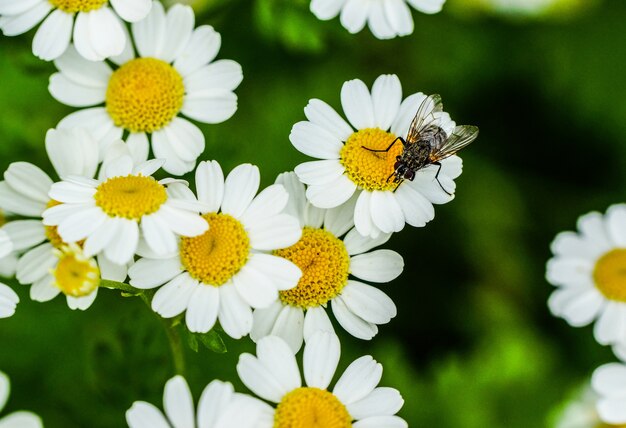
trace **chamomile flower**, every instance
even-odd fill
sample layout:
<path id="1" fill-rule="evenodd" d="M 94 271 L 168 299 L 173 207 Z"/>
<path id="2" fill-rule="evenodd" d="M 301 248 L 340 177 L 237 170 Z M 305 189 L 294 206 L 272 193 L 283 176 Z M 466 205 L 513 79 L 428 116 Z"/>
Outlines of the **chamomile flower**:
<path id="1" fill-rule="evenodd" d="M 81 56 L 92 61 L 98 61 L 121 54 L 129 42 L 122 20 L 129 22 L 136 22 L 146 17 L 152 5 L 151 0 L 111 0 L 111 8 L 108 0 L 5 0 L 0 3 L 0 30 L 7 36 L 13 36 L 25 33 L 43 21 L 36 33 L 33 42 L 33 52 L 37 57 L 48 61 L 58 58 L 66 51 L 72 39 Z"/>
<path id="2" fill-rule="evenodd" d="M 611 428 L 611 426 L 602 423 L 596 409 L 596 404 L 598 400 L 598 396 L 589 385 L 573 400 L 568 404 L 558 416 L 555 422 L 555 428 Z"/>
<path id="3" fill-rule="evenodd" d="M 15 308 L 20 299 L 15 292 L 7 285 L 0 283 L 0 318 L 6 318 L 12 316 L 15 312 Z M 6 232 L 0 230 L 0 260 L 10 255 L 13 249 L 13 245 Z"/>
<path id="4" fill-rule="evenodd" d="M 192 170 L 205 147 L 205 138 L 199 128 L 181 115 L 200 122 L 216 124 L 229 119 L 237 110 L 237 97 L 233 92 L 242 80 L 241 65 L 231 60 L 214 60 L 220 48 L 221 37 L 212 27 L 204 25 L 194 29 L 194 15 L 190 6 L 174 5 L 166 14 L 161 3 L 155 2 L 147 19 L 132 25 L 132 32 L 138 55 L 129 47 L 122 56 L 113 59 L 116 65 L 113 69 L 105 62 L 91 63 L 81 58 L 72 47 L 54 63 L 60 71 L 51 76 L 49 89 L 53 97 L 65 104 L 75 107 L 92 107 L 70 114 L 59 123 L 60 129 L 87 126 L 92 129 L 101 146 L 101 159 L 111 141 L 121 138 L 124 132 L 129 133 L 127 141 L 146 148 L 150 139 L 154 157 L 167 160 L 163 170 L 175 175 L 181 175 Z"/>
<path id="5" fill-rule="evenodd" d="M 62 181 L 52 185 L 49 195 L 57 204 L 47 209 L 43 214 L 43 225 L 57 227 L 57 233 L 64 242 L 83 242 L 83 253 L 88 258 L 103 252 L 109 260 L 118 265 L 124 265 L 132 261 L 137 249 L 141 230 L 143 237 L 150 248 L 161 255 L 173 251 L 177 248 L 176 236 L 199 236 L 208 229 L 208 222 L 197 214 L 201 206 L 194 200 L 182 200 L 168 193 L 166 186 L 172 179 L 158 181 L 151 176 L 164 164 L 161 160 L 152 160 L 134 166 L 131 156 L 123 156 L 109 163 L 101 180 L 95 180 L 77 176 L 68 176 Z"/>
<path id="6" fill-rule="evenodd" d="M 626 364 L 614 363 L 610 363 L 597 368 L 594 372 L 592 378 L 592 383 L 593 389 L 600 395 L 596 407 L 601 420 L 606 423 L 623 426 L 626 425 Z"/>
<path id="7" fill-rule="evenodd" d="M 40 417 L 33 413 L 28 411 L 18 411 L 0 418 L 0 426 L 3 428 L 42 428 L 43 426 Z M 0 372 L 0 410 L 2 410 L 6 404 L 10 393 L 10 383 L 8 377 L 2 372 Z"/>
<path id="8" fill-rule="evenodd" d="M 435 217 L 433 204 L 442 204 L 452 200 L 455 187 L 454 179 L 462 173 L 462 162 L 458 156 L 451 156 L 443 160 L 439 172 L 437 166 L 430 165 L 417 171 L 413 181 L 405 180 L 399 185 L 389 178 L 393 175 L 397 156 L 402 152 L 402 144 L 398 142 L 386 152 L 376 152 L 371 150 L 385 150 L 398 136 L 405 137 L 411 122 L 426 95 L 419 93 L 411 95 L 402 102 L 402 87 L 396 75 L 381 75 L 374 83 L 371 94 L 362 80 L 352 80 L 344 83 L 341 92 L 343 109 L 353 128 L 329 105 L 319 99 L 312 99 L 304 110 L 308 121 L 297 122 L 292 128 L 290 139 L 295 148 L 307 155 L 320 159 L 298 165 L 294 170 L 301 181 L 308 185 L 306 196 L 313 205 L 320 208 L 334 208 L 346 202 L 356 193 L 358 197 L 354 212 L 354 223 L 360 234 L 375 238 L 382 233 L 398 232 L 407 224 L 420 228 Z M 450 136 L 456 125 L 446 112 L 437 112 L 435 116 L 436 124 Z"/>
<path id="9" fill-rule="evenodd" d="M 404 420 L 395 415 L 403 405 L 404 401 L 396 389 L 378 386 L 384 368 L 370 356 L 363 356 L 349 365 L 331 391 L 329 386 L 334 375 L 340 358 L 340 344 L 337 336 L 329 332 L 316 332 L 305 345 L 303 359 L 304 387 L 295 356 L 286 342 L 276 336 L 268 336 L 257 343 L 257 356 L 242 354 L 239 359 L 237 370 L 242 382 L 259 397 L 276 404 L 275 408 L 267 407 L 264 412 L 266 421 L 259 424 L 259 428 L 323 427 L 327 428 L 364 427 L 392 427 L 403 428 L 408 426 Z"/>
<path id="10" fill-rule="evenodd" d="M 152 308 L 164 318 L 174 317 L 186 310 L 186 325 L 191 332 L 208 332 L 218 319 L 225 332 L 235 339 L 249 334 L 252 325 L 252 308 L 267 307 L 278 298 L 279 291 L 295 287 L 301 275 L 300 269 L 293 263 L 268 252 L 293 245 L 301 237 L 301 231 L 297 219 L 282 212 L 290 196 L 281 185 L 269 186 L 255 197 L 259 187 L 260 175 L 257 167 L 249 164 L 239 165 L 224 179 L 222 169 L 216 161 L 201 162 L 196 171 L 196 184 L 199 201 L 207 205 L 202 211 L 203 217 L 210 225 L 209 230 L 201 236 L 180 239 L 179 250 L 161 258 L 145 256 L 129 269 L 130 284 L 141 289 L 160 287 L 152 301 Z M 195 199 L 194 194 L 188 194 L 190 199 Z"/>
<path id="11" fill-rule="evenodd" d="M 409 5 L 421 12 L 428 14 L 434 14 L 441 11 L 445 0 L 379 0 L 375 1 L 365 0 L 312 0 L 310 6 L 311 11 L 319 20 L 330 20 L 340 14 L 340 21 L 343 27 L 353 34 L 361 31 L 367 23 L 373 35 L 379 39 L 389 39 L 398 36 L 405 36 L 411 34 L 414 29 L 414 25 Z"/>
<path id="12" fill-rule="evenodd" d="M 546 279 L 557 288 L 550 297 L 548 302 L 551 312 L 556 316 L 562 317 L 571 325 L 575 327 L 585 326 L 596 320 L 594 327 L 594 336 L 599 343 L 605 345 L 626 345 L 626 205 L 612 205 L 604 215 L 595 211 L 580 217 L 578 221 L 578 232 L 563 232 L 557 235 L 551 246 L 554 257 L 547 262 Z"/>
<path id="13" fill-rule="evenodd" d="M 126 420 L 130 428 L 192 428 L 196 427 L 201 428 L 255 428 L 259 422 L 259 416 L 265 406 L 257 400 L 244 394 L 234 392 L 233 384 L 216 380 L 208 384 L 202 392 L 198 405 L 197 411 L 194 410 L 193 398 L 186 380 L 181 376 L 176 376 L 167 381 L 165 386 L 163 400 L 165 416 L 158 408 L 151 404 L 143 401 L 136 401 L 126 413 Z"/>
<path id="14" fill-rule="evenodd" d="M 293 262 L 304 272 L 295 288 L 280 291 L 274 302 L 267 308 L 255 310 L 251 338 L 256 341 L 268 335 L 283 337 L 295 353 L 300 349 L 303 339 L 307 340 L 316 330 L 334 331 L 326 311 L 329 304 L 339 324 L 353 336 L 367 340 L 373 338 L 378 332 L 377 325 L 389 322 L 396 314 L 396 306 L 388 296 L 380 290 L 350 277 L 381 283 L 390 281 L 399 276 L 403 269 L 403 258 L 392 250 L 369 251 L 390 239 L 390 234 L 382 234 L 376 239 L 361 236 L 353 227 L 354 200 L 337 208 L 326 210 L 316 208 L 306 201 L 304 186 L 292 172 L 278 176 L 277 182 L 285 187 L 289 193 L 288 212 L 298 218 L 304 230 L 300 240 L 292 246 L 274 251 L 274 254 Z"/>

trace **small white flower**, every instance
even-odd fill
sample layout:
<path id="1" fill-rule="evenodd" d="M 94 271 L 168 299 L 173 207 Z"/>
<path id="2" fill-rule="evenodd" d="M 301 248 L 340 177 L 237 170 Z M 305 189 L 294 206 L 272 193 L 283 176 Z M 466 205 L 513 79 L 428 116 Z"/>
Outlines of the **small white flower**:
<path id="1" fill-rule="evenodd" d="M 598 400 L 598 396 L 588 384 L 563 410 L 559 415 L 555 424 L 555 428 L 611 428 L 608 426 L 604 426 L 596 410 L 596 404 Z"/>
<path id="2" fill-rule="evenodd" d="M 276 182 L 283 185 L 289 193 L 288 213 L 297 217 L 304 228 L 301 239 L 290 247 L 278 250 L 273 253 L 292 261 L 302 270 L 303 274 L 295 288 L 281 291 L 270 307 L 254 310 L 254 324 L 250 337 L 255 341 L 269 335 L 280 336 L 297 352 L 305 340 L 318 330 L 334 331 L 326 310 L 329 303 L 339 324 L 353 336 L 367 341 L 378 333 L 377 325 L 388 323 L 397 313 L 395 304 L 383 291 L 348 276 L 379 283 L 388 282 L 399 276 L 403 269 L 403 258 L 397 253 L 390 250 L 369 251 L 390 239 L 391 234 L 381 234 L 376 240 L 360 235 L 353 227 L 354 199 L 338 208 L 327 210 L 316 208 L 306 201 L 304 186 L 292 172 L 279 175 Z"/>
<path id="3" fill-rule="evenodd" d="M 554 257 L 547 262 L 546 279 L 557 288 L 550 297 L 548 303 L 551 312 L 556 316 L 564 318 L 571 326 L 578 327 L 585 326 L 596 320 L 594 327 L 594 336 L 599 343 L 605 345 L 626 345 L 626 205 L 612 205 L 604 216 L 596 211 L 580 217 L 578 221 L 578 232 L 562 232 L 557 235 L 551 246 Z"/>
<path id="4" fill-rule="evenodd" d="M 414 25 L 409 5 L 421 12 L 428 14 L 434 14 L 441 11 L 446 0 L 323 0 L 311 0 L 310 9 L 319 20 L 330 20 L 340 14 L 340 21 L 343 27 L 353 34 L 361 31 L 367 23 L 373 35 L 379 39 L 389 39 L 398 36 L 405 36 L 411 34 L 414 29 Z"/>
<path id="5" fill-rule="evenodd" d="M 196 184 L 199 201 L 207 205 L 201 212 L 211 227 L 206 233 L 198 237 L 181 239 L 179 250 L 162 257 L 146 256 L 129 269 L 130 285 L 144 289 L 162 286 L 154 295 L 151 307 L 164 318 L 174 317 L 186 310 L 186 325 L 191 332 L 208 332 L 218 319 L 225 332 L 234 339 L 248 334 L 252 326 L 252 308 L 266 307 L 277 299 L 279 291 L 295 287 L 301 275 L 300 269 L 291 262 L 267 252 L 295 244 L 302 234 L 297 219 L 282 212 L 290 196 L 281 185 L 269 186 L 255 197 L 259 187 L 260 175 L 257 167 L 249 164 L 239 165 L 224 179 L 222 169 L 216 161 L 201 162 L 196 171 Z M 191 201 L 196 197 L 186 188 L 182 188 Z"/>
<path id="6" fill-rule="evenodd" d="M 192 428 L 196 427 L 201 428 L 253 428 L 258 426 L 260 416 L 264 408 L 264 403 L 244 394 L 234 392 L 233 384 L 216 380 L 208 384 L 203 391 L 198 404 L 197 413 L 194 409 L 193 399 L 186 380 L 181 376 L 175 376 L 166 383 L 164 391 L 163 403 L 165 411 L 165 416 L 155 405 L 142 401 L 136 401 L 126 413 L 126 420 L 130 428 Z"/>
<path id="7" fill-rule="evenodd" d="M 404 400 L 396 389 L 378 386 L 384 368 L 370 356 L 364 356 L 352 362 L 340 377 L 332 390 L 328 389 L 340 359 L 340 343 L 335 334 L 327 332 L 317 332 L 305 345 L 303 360 L 304 387 L 295 356 L 289 346 L 280 337 L 268 336 L 257 343 L 257 356 L 245 353 L 240 356 L 237 371 L 243 383 L 258 396 L 277 405 L 275 409 L 268 406 L 263 411 L 265 422 L 258 424 L 259 428 L 289 428 L 295 426 L 308 426 L 305 421 L 315 421 L 317 426 L 328 428 L 340 428 L 353 426 L 357 428 L 376 427 L 406 428 L 408 424 L 395 414 L 403 407 Z"/>
<path id="8" fill-rule="evenodd" d="M 88 179 L 78 176 L 68 176 L 62 181 L 52 185 L 48 196 L 59 203 L 43 212 L 44 225 L 57 227 L 58 234 L 63 241 L 70 243 L 84 241 L 83 250 L 87 258 L 102 253 L 115 264 L 124 265 L 132 261 L 138 247 L 140 232 L 150 248 L 161 255 L 177 249 L 176 235 L 199 236 L 209 228 L 207 222 L 197 214 L 201 206 L 196 200 L 182 200 L 167 192 L 166 184 L 171 183 L 171 178 L 158 181 L 151 176 L 164 164 L 161 160 L 152 160 L 134 166 L 131 156 L 123 156 L 109 163 L 101 180 Z"/>
<path id="9" fill-rule="evenodd" d="M 602 421 L 609 424 L 626 424 L 626 364 L 614 363 L 610 363 L 597 368 L 594 372 L 592 378 L 592 385 L 594 389 L 600 396 L 597 405 L 597 410 Z"/>
<path id="10" fill-rule="evenodd" d="M 237 110 L 237 97 L 233 92 L 243 79 L 241 66 L 233 60 L 215 60 L 221 45 L 221 37 L 212 27 L 204 25 L 194 29 L 194 13 L 189 6 L 176 5 L 165 12 L 161 3 L 155 2 L 147 18 L 131 26 L 137 54 L 130 43 L 123 55 L 112 59 L 116 67 L 103 62 L 95 63 L 83 60 L 72 47 L 54 63 L 60 71 L 51 76 L 49 88 L 51 95 L 62 103 L 75 107 L 91 107 L 68 115 L 59 124 L 59 128 L 89 127 L 100 144 L 101 159 L 107 151 L 110 143 L 128 133 L 127 142 L 133 145 L 147 157 L 150 138 L 154 158 L 166 159 L 164 170 L 172 174 L 181 175 L 192 170 L 205 147 L 204 135 L 197 126 L 179 115 L 201 122 L 215 124 L 229 119 Z"/>
<path id="11" fill-rule="evenodd" d="M 357 192 L 358 198 L 354 212 L 354 223 L 360 234 L 375 238 L 381 233 L 399 232 L 406 223 L 419 228 L 434 218 L 434 204 L 442 204 L 452 200 L 455 187 L 454 179 L 462 173 L 462 161 L 457 155 L 443 159 L 437 179 L 438 166 L 430 165 L 417 171 L 413 181 L 404 180 L 399 186 L 390 179 L 395 169 L 396 158 L 402 151 L 402 144 L 398 143 L 386 152 L 375 152 L 371 151 L 386 149 L 398 137 L 406 137 L 411 121 L 427 95 L 420 93 L 412 94 L 402 102 L 402 88 L 397 75 L 381 75 L 374 83 L 371 94 L 362 80 L 352 80 L 344 83 L 341 92 L 341 100 L 345 114 L 356 131 L 327 104 L 320 100 L 312 99 L 304 110 L 308 121 L 297 122 L 292 128 L 290 139 L 295 148 L 305 154 L 322 160 L 303 163 L 296 167 L 295 171 L 301 181 L 308 185 L 306 196 L 311 203 L 320 208 L 333 208 L 345 203 Z M 456 125 L 446 112 L 439 112 L 434 114 L 438 126 L 450 136 Z"/>
<path id="12" fill-rule="evenodd" d="M 15 292 L 8 286 L 0 282 L 0 318 L 6 318 L 12 316 L 15 312 L 16 305 L 19 302 L 19 298 Z M 10 255 L 13 249 L 13 245 L 9 237 L 4 230 L 0 230 L 0 261 Z"/>
<path id="13" fill-rule="evenodd" d="M 15 162 L 10 165 L 4 175 L 6 181 L 0 182 L 0 207 L 10 213 L 36 219 L 14 220 L 4 225 L 1 230 L 8 235 L 13 243 L 13 253 L 6 258 L 15 260 L 15 275 L 21 284 L 32 284 L 30 291 L 31 299 L 41 302 L 49 301 L 63 291 L 67 296 L 68 305 L 73 309 L 87 309 L 96 297 L 97 283 L 81 292 L 79 287 L 74 287 L 73 282 L 59 281 L 56 277 L 68 268 L 68 262 L 80 268 L 96 262 L 86 260 L 81 253 L 73 263 L 74 257 L 69 253 L 76 254 L 80 253 L 79 249 L 69 250 L 68 243 L 61 238 L 55 226 L 44 226 L 42 222 L 43 210 L 58 203 L 48 196 L 53 180 L 37 166 L 24 162 Z M 46 135 L 46 150 L 57 174 L 61 177 L 75 175 L 90 179 L 96 172 L 98 165 L 98 151 L 97 142 L 83 129 L 67 130 L 51 130 Z M 103 255 L 98 255 L 98 268 L 97 282 L 102 278 L 120 281 L 126 278 L 126 267 L 113 264 Z M 111 155 L 126 150 L 127 146 L 120 142 L 112 145 Z M 0 265 L 5 261 L 0 256 Z M 59 269 L 58 262 L 64 260 Z M 79 259 L 87 264 L 78 263 Z M 61 280 L 69 276 L 60 276 Z"/>
<path id="14" fill-rule="evenodd" d="M 28 411 L 17 411 L 1 418 L 0 419 L 0 426 L 3 428 L 44 428 L 40 417 L 33 413 Z M 2 372 L 0 372 L 0 410 L 2 410 L 7 402 L 10 392 L 10 383 L 8 377 Z"/>
<path id="15" fill-rule="evenodd" d="M 111 0 L 111 8 L 108 0 L 5 0 L 0 3 L 0 30 L 7 36 L 15 36 L 26 32 L 43 21 L 36 33 L 33 42 L 33 52 L 37 57 L 48 61 L 56 59 L 66 51 L 72 39 L 82 57 L 92 61 L 99 61 L 121 54 L 130 42 L 122 19 L 128 22 L 136 22 L 147 16 L 152 5 L 151 0 Z"/>

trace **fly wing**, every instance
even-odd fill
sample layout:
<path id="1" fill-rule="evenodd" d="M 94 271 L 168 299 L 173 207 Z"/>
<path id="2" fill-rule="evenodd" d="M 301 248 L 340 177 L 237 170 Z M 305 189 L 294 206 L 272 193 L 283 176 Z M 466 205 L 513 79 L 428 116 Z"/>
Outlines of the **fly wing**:
<path id="1" fill-rule="evenodd" d="M 425 127 L 436 120 L 435 113 L 443 111 L 443 106 L 441 96 L 437 94 L 433 94 L 424 99 L 418 109 L 415 116 L 410 125 L 406 140 L 409 144 L 418 141 L 420 133 Z"/>
<path id="2" fill-rule="evenodd" d="M 460 126 L 456 126 L 452 134 L 442 143 L 440 147 L 434 147 L 430 155 L 431 161 L 436 161 L 441 160 L 453 155 L 463 148 L 465 147 L 475 140 L 478 135 L 479 130 L 477 126 L 462 125 Z"/>

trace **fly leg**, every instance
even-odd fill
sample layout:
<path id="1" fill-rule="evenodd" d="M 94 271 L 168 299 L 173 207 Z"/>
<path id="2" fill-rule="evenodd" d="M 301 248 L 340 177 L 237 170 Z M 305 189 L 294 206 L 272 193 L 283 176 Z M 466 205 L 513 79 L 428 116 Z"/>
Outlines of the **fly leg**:
<path id="1" fill-rule="evenodd" d="M 405 140 L 401 137 L 397 137 L 386 149 L 371 149 L 364 146 L 360 146 L 364 149 L 373 152 L 388 152 L 395 144 L 399 139 L 405 148 L 407 144 Z"/>
<path id="2" fill-rule="evenodd" d="M 452 194 L 447 191 L 443 186 L 440 181 L 439 182 L 438 176 L 441 170 L 442 166 L 440 162 L 438 160 L 437 162 L 433 162 L 432 165 L 434 165 L 438 166 L 438 169 L 435 175 L 435 179 L 441 188 L 447 195 L 452 196 Z"/>

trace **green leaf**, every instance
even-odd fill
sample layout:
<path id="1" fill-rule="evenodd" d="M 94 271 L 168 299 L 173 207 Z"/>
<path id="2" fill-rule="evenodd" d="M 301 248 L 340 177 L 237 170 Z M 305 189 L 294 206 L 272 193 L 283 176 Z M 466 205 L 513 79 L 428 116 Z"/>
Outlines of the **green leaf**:
<path id="1" fill-rule="evenodd" d="M 197 334 L 198 338 L 206 348 L 216 353 L 226 353 L 227 349 L 225 344 L 221 336 L 214 330 L 212 330 L 207 333 L 201 334 Z"/>
<path id="2" fill-rule="evenodd" d="M 199 347 L 198 344 L 198 339 L 196 335 L 192 333 L 188 332 L 187 337 L 187 343 L 191 350 L 195 351 L 193 352 L 198 352 Z"/>

